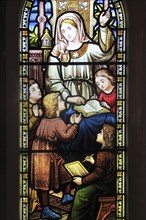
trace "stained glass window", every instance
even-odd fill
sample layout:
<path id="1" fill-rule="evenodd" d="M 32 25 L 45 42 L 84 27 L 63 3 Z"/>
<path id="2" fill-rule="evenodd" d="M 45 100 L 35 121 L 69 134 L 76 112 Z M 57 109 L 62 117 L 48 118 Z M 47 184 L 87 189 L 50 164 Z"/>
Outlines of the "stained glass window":
<path id="1" fill-rule="evenodd" d="M 127 39 L 125 10 L 123 1 L 117 0 L 82 0 L 78 1 L 72 0 L 26 0 L 23 5 L 20 22 L 20 148 L 20 220 L 43 219 L 98 219 L 126 219 L 126 112 L 126 87 L 127 65 L 126 43 Z"/>

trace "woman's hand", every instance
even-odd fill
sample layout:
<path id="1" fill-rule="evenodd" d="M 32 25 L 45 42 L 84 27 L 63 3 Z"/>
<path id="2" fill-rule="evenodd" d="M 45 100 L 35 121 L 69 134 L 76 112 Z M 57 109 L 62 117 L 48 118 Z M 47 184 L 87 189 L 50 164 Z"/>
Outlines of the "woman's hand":
<path id="1" fill-rule="evenodd" d="M 85 104 L 85 99 L 84 98 L 79 96 L 74 96 L 76 97 L 69 97 L 67 98 L 67 102 L 77 104 L 75 105 L 80 105 Z"/>
<path id="2" fill-rule="evenodd" d="M 100 15 L 99 20 L 100 26 L 101 26 L 105 27 L 110 19 L 111 18 L 111 14 L 110 9 L 109 7 L 107 10 L 102 12 Z"/>
<path id="3" fill-rule="evenodd" d="M 73 177 L 73 182 L 79 186 L 82 185 L 82 177 Z"/>
<path id="4" fill-rule="evenodd" d="M 58 45 L 58 49 L 60 53 L 65 53 L 66 52 L 66 48 L 67 46 L 64 42 L 60 42 Z"/>
<path id="5" fill-rule="evenodd" d="M 61 42 L 60 43 L 55 45 L 51 53 L 52 55 L 59 58 L 60 60 L 63 55 L 67 55 L 67 53 L 68 53 L 66 49 L 67 45 L 65 43 Z"/>

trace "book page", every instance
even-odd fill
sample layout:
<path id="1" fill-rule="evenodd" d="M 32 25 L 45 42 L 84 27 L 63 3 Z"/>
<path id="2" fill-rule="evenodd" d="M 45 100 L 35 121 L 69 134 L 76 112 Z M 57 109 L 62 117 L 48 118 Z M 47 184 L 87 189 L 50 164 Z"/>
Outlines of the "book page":
<path id="1" fill-rule="evenodd" d="M 87 113 L 90 112 L 96 112 L 97 111 L 94 107 L 94 106 L 89 105 L 91 104 L 86 103 L 85 105 L 81 105 L 76 108 L 77 110 L 77 108 L 80 109 L 81 109 Z"/>
<path id="2" fill-rule="evenodd" d="M 81 161 L 76 161 L 69 163 L 65 164 L 65 166 L 68 171 L 71 175 L 72 176 L 84 176 L 88 174 L 88 172 L 84 166 L 79 162 Z"/>
<path id="3" fill-rule="evenodd" d="M 87 117 L 100 113 L 110 112 L 109 111 L 108 109 L 101 106 L 99 101 L 97 100 L 89 100 L 85 105 L 81 105 L 77 106 L 77 105 L 74 106 L 74 110 L 75 110 L 82 113 L 85 117 Z"/>
<path id="4" fill-rule="evenodd" d="M 101 106 L 99 101 L 97 100 L 89 100 L 87 103 L 91 106 L 97 111 L 101 111 L 99 110 L 103 109 L 105 108 Z"/>

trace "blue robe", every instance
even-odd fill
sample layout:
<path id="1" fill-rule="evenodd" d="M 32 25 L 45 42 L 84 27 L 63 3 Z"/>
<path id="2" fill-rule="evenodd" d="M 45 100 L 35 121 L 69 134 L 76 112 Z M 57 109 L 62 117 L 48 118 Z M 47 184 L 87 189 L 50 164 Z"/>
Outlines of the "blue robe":
<path id="1" fill-rule="evenodd" d="M 102 113 L 100 114 L 94 115 L 89 117 L 85 117 L 83 116 L 82 120 L 79 125 L 78 132 L 75 138 L 70 142 L 69 143 L 65 142 L 61 142 L 60 145 L 61 154 L 67 162 L 75 161 L 76 160 L 80 160 L 80 161 L 84 160 L 85 156 L 90 155 L 94 153 L 99 151 L 102 145 L 96 142 L 97 135 L 101 130 L 103 125 L 107 123 L 108 124 L 110 124 L 114 126 L 116 123 L 116 119 L 115 114 L 111 113 Z M 70 116 L 76 111 L 74 111 L 71 106 L 67 111 L 63 113 L 61 117 L 62 117 L 65 122 L 66 123 L 70 123 Z"/>

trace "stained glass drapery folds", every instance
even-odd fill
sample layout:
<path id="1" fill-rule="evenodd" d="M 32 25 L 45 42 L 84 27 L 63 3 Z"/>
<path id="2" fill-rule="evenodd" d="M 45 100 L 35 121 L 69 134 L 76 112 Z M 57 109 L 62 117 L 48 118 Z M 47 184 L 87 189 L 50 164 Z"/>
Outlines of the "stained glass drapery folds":
<path id="1" fill-rule="evenodd" d="M 48 63 L 48 58 L 55 44 L 56 22 L 57 18 L 64 13 L 71 11 L 72 13 L 74 11 L 81 15 L 85 24 L 87 35 L 89 36 L 90 40 L 95 42 L 100 39 L 99 24 L 99 17 L 104 9 L 106 0 L 82 0 L 78 1 L 70 0 L 66 1 L 62 0 L 26 0 L 20 13 L 21 15 L 19 31 L 20 39 L 20 123 L 20 216 L 19 214 L 20 220 L 25 220 L 32 219 L 32 212 L 30 212 L 30 177 L 31 155 L 32 154 L 30 140 L 31 133 L 30 130 L 30 113 L 29 90 L 29 85 L 30 79 L 35 81 L 39 84 L 42 96 L 45 96 L 48 92 L 46 88 L 46 72 L 49 65 L 53 71 L 51 77 L 55 72 L 55 68 L 62 71 L 64 77 L 67 73 L 65 71 L 67 65 L 68 71 L 75 71 L 74 76 L 79 77 L 74 80 L 72 77 L 72 82 L 75 81 L 75 87 L 79 89 L 81 87 L 78 80 L 84 81 L 84 78 L 77 74 L 78 68 L 82 69 L 82 75 L 90 71 L 91 64 L 95 67 L 98 66 L 97 70 L 102 66 L 110 69 L 116 79 L 116 112 L 114 118 L 116 122 L 116 192 L 115 196 L 116 200 L 115 215 L 115 219 L 126 219 L 126 150 L 127 145 L 126 130 L 126 109 L 127 111 L 126 94 L 127 64 L 127 51 L 126 44 L 127 38 L 126 19 L 124 5 L 122 0 L 109 0 L 109 5 L 111 13 L 111 18 L 109 24 L 108 22 L 109 29 L 113 34 L 115 41 L 115 53 L 110 60 L 100 61 L 94 61 L 91 59 L 85 61 L 79 59 L 81 51 L 74 53 L 70 52 L 70 60 L 74 60 L 74 63 L 67 64 L 67 60 L 61 70 L 62 64 L 59 59 L 51 58 L 56 61 Z M 88 138 L 84 140 L 88 130 L 85 130 L 85 126 L 89 127 L 89 132 L 91 132 L 89 124 L 90 124 L 93 118 L 89 121 L 88 119 L 83 120 L 80 126 L 80 137 L 78 136 L 70 145 L 65 143 L 61 144 L 61 152 L 65 159 L 70 155 L 69 161 L 71 161 L 74 154 L 70 154 L 78 149 L 71 147 L 74 145 L 78 147 L 83 137 L 82 145 L 88 145 Z M 88 146 L 82 148 L 85 152 L 78 151 L 78 156 L 86 154 L 86 150 L 89 152 Z M 71 87 L 71 82 L 67 82 L 65 78 L 64 79 L 64 84 L 67 89 Z M 66 114 L 64 120 L 69 117 L 73 109 L 71 107 L 68 111 L 69 116 Z M 88 83 L 95 89 L 90 80 L 83 86 L 88 87 Z M 57 85 L 57 79 L 53 82 L 56 87 Z M 92 146 L 96 145 L 94 141 L 91 140 Z M 86 72 L 87 65 L 89 67 L 88 71 Z M 101 128 L 97 126 L 97 131 Z M 94 128 L 92 134 L 94 137 Z M 87 81 L 88 75 L 86 75 L 86 80 Z M 94 122 L 98 121 L 97 117 Z M 85 50 L 88 52 L 89 48 Z M 108 115 L 106 119 L 108 122 Z"/>

